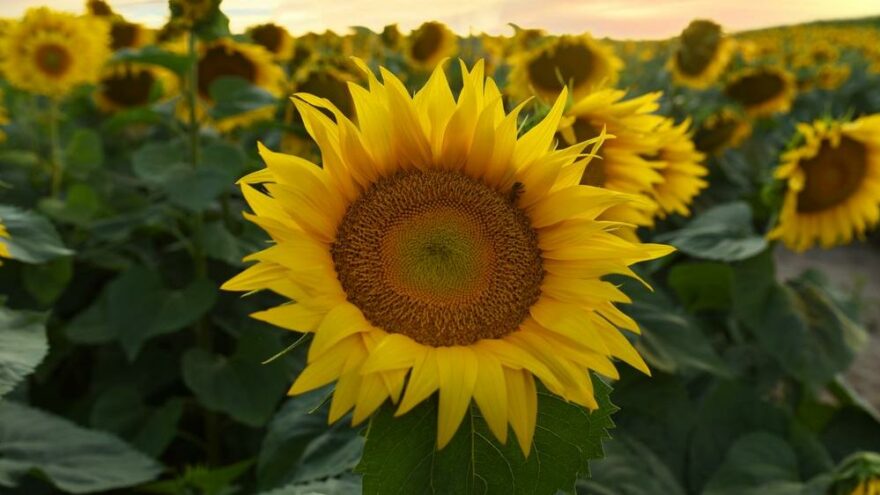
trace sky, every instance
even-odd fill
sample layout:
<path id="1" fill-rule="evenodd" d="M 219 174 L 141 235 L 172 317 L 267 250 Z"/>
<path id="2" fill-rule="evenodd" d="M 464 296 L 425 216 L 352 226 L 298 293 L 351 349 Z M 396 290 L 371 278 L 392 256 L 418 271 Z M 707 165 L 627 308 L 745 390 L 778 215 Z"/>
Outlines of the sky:
<path id="1" fill-rule="evenodd" d="M 403 30 L 409 30 L 428 20 L 439 20 L 449 25 L 459 34 L 482 32 L 511 34 L 510 22 L 525 27 L 541 27 L 552 33 L 591 33 L 595 36 L 623 39 L 665 38 L 676 35 L 695 17 L 712 19 L 732 31 L 826 19 L 849 18 L 880 14 L 880 2 L 874 0 L 530 0 L 223 0 L 222 8 L 230 18 L 233 30 L 242 31 L 246 26 L 270 21 L 282 24 L 295 34 L 330 29 L 343 33 L 348 26 L 359 25 L 377 30 L 388 23 L 398 23 Z M 167 0 L 109 0 L 110 5 L 128 19 L 156 27 L 163 23 L 167 9 Z M 83 11 L 85 0 L 0 0 L 0 17 L 16 17 L 32 6 L 49 5 L 56 9 L 77 12 Z"/>

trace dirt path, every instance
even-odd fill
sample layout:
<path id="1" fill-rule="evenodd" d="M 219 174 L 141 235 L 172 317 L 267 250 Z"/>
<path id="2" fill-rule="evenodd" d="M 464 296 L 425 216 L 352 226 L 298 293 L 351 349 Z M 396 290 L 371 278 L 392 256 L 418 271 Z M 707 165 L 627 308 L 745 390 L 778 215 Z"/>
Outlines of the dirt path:
<path id="1" fill-rule="evenodd" d="M 860 287 L 863 303 L 863 321 L 871 336 L 870 340 L 851 367 L 846 376 L 848 381 L 870 402 L 880 410 L 880 250 L 865 244 L 859 244 L 831 250 L 812 250 L 800 255 L 781 249 L 776 252 L 778 275 L 783 278 L 795 277 L 808 268 L 818 269 L 826 275 L 833 285 L 845 291 Z"/>

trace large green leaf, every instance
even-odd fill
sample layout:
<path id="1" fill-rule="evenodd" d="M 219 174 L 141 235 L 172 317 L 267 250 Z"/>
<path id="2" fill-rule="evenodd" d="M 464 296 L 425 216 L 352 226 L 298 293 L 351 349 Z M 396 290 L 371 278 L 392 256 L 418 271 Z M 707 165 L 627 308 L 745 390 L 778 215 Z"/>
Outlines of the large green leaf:
<path id="1" fill-rule="evenodd" d="M 362 454 L 364 441 L 357 431 L 349 426 L 345 418 L 330 426 L 326 421 L 327 407 L 320 407 L 328 392 L 323 389 L 304 396 L 289 399 L 272 419 L 262 445 L 258 461 L 257 473 L 260 486 L 266 489 L 289 484 L 302 484 L 329 477 L 339 476 L 355 467 Z"/>
<path id="2" fill-rule="evenodd" d="M 44 358 L 48 351 L 48 344 L 45 329 L 46 314 L 23 311 L 14 311 L 0 306 L 0 397 L 11 391 L 20 382 L 34 370 Z"/>
<path id="3" fill-rule="evenodd" d="M 72 176 L 80 178 L 86 177 L 90 173 L 98 169 L 102 166 L 104 161 L 103 144 L 100 134 L 90 129 L 84 128 L 77 128 L 69 139 L 64 154 L 65 171 Z"/>
<path id="4" fill-rule="evenodd" d="M 141 391 L 131 386 L 122 385 L 109 388 L 96 398 L 92 406 L 90 421 L 92 427 L 111 432 L 125 439 L 141 451 L 152 456 L 160 456 L 177 434 L 177 425 L 183 413 L 183 402 L 179 399 L 173 399 L 158 407 L 154 407 L 145 403 Z"/>
<path id="5" fill-rule="evenodd" d="M 674 265 L 669 271 L 667 283 L 675 292 L 681 302 L 692 312 L 708 310 L 726 310 L 730 308 L 731 302 L 731 290 L 733 271 L 729 265 L 718 262 L 687 262 Z"/>
<path id="6" fill-rule="evenodd" d="M 658 236 L 657 241 L 670 243 L 684 253 L 697 258 L 725 261 L 733 261 L 747 259 L 763 251 L 767 245 L 765 237 L 756 233 L 752 225 L 751 209 L 746 202 L 736 201 L 714 207 L 702 213 L 681 229 Z"/>
<path id="7" fill-rule="evenodd" d="M 212 118 L 219 119 L 232 116 L 266 107 L 277 103 L 278 99 L 266 90 L 252 84 L 240 77 L 224 76 L 213 81 L 209 90 L 212 99 L 215 103 L 210 112 Z"/>
<path id="8" fill-rule="evenodd" d="M 350 476 L 339 478 L 332 478 L 324 480 L 301 483 L 293 483 L 277 489 L 260 493 L 259 495 L 350 495 L 362 492 L 362 485 L 360 477 Z"/>
<path id="9" fill-rule="evenodd" d="M 116 437 L 106 433 L 84 429 L 66 420 L 32 408 L 9 401 L 0 401 L 0 486 L 13 487 L 19 478 L 32 471 L 38 471 L 61 490 L 72 493 L 90 493 L 133 486 L 153 479 L 159 475 L 163 467 L 150 458 L 138 452 Z"/>
<path id="10" fill-rule="evenodd" d="M 0 238 L 0 242 L 6 243 L 12 258 L 27 263 L 41 263 L 64 256 L 71 256 L 73 252 L 65 247 L 53 225 L 41 215 L 10 206 L 0 205 L 0 221 L 6 228 L 10 236 L 9 238 Z"/>
<path id="11" fill-rule="evenodd" d="M 154 337 L 177 331 L 195 322 L 212 307 L 216 298 L 217 289 L 214 283 L 205 279 L 196 280 L 182 290 L 170 290 L 165 287 L 157 273 L 143 266 L 134 266 L 109 283 L 93 305 L 79 315 L 68 325 L 67 334 L 74 341 L 86 343 L 101 343 L 118 340 L 129 359 L 135 358 L 145 342 Z"/>
<path id="12" fill-rule="evenodd" d="M 602 440 L 610 437 L 607 430 L 614 426 L 610 416 L 616 409 L 609 400 L 610 387 L 595 378 L 596 397 L 601 408 L 591 413 L 544 390 L 539 391 L 537 425 L 530 455 L 525 458 L 512 432 L 506 445 L 497 441 L 474 406 L 467 413 L 458 431 L 449 444 L 440 451 L 436 451 L 437 400 L 429 400 L 400 418 L 394 418 L 392 406 L 383 407 L 370 423 L 363 458 L 357 469 L 363 474 L 363 490 L 366 495 L 435 493 L 478 494 L 506 494 L 552 495 L 560 490 L 571 493 L 578 477 L 589 474 L 589 461 L 603 457 Z"/>
<path id="13" fill-rule="evenodd" d="M 783 369 L 796 378 L 814 387 L 824 385 L 849 366 L 858 350 L 868 338 L 865 331 L 848 317 L 820 287 L 808 279 L 794 280 L 785 285 L 779 284 L 774 277 L 774 267 L 771 254 L 768 250 L 760 256 L 738 263 L 735 267 L 733 290 L 733 312 L 746 324 L 763 350 L 779 362 Z"/>
<path id="14" fill-rule="evenodd" d="M 754 432 L 739 438 L 729 450 L 723 464 L 719 468 L 706 485 L 703 495 L 804 495 L 811 494 L 820 495 L 826 493 L 830 482 L 830 476 L 821 476 L 809 482 L 801 480 L 797 456 L 788 443 L 778 436 L 764 432 Z"/>
<path id="15" fill-rule="evenodd" d="M 591 475 L 589 479 L 583 479 L 578 482 L 578 493 L 594 495 L 685 495 L 685 491 L 665 464 L 648 448 L 633 438 L 617 435 L 615 439 L 607 444 L 605 458 L 591 464 Z"/>

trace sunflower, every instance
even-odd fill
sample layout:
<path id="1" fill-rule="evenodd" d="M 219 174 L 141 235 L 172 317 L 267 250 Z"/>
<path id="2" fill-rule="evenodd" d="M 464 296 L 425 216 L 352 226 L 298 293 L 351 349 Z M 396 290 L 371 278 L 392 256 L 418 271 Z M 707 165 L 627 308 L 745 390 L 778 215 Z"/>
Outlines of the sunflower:
<path id="1" fill-rule="evenodd" d="M 587 408 L 597 408 L 588 370 L 613 378 L 619 376 L 610 358 L 616 357 L 648 373 L 645 363 L 617 327 L 637 331 L 637 325 L 613 305 L 628 299 L 617 287 L 599 278 L 610 273 L 632 274 L 627 265 L 670 253 L 668 246 L 632 243 L 611 233 L 618 225 L 594 220 L 606 208 L 638 199 L 605 189 L 577 184 L 591 155 L 583 155 L 587 142 L 554 151 L 554 133 L 566 102 L 565 89 L 545 119 L 521 137 L 517 135 L 519 107 L 506 115 L 497 86 L 484 76 L 482 61 L 469 72 L 462 63 L 463 90 L 455 100 L 440 66 L 414 98 L 394 75 L 382 68 L 382 83 L 360 62 L 369 81 L 368 89 L 351 85 L 358 117 L 356 125 L 326 100 L 299 93 L 293 101 L 321 151 L 323 167 L 297 157 L 259 149 L 268 167 L 241 180 L 244 195 L 254 212 L 245 215 L 268 232 L 275 245 L 248 258 L 257 263 L 223 285 L 226 290 L 247 291 L 269 289 L 297 302 L 254 314 L 254 318 L 313 335 L 305 368 L 289 389 L 293 396 L 336 382 L 328 420 L 334 422 L 353 409 L 353 424 L 362 422 L 388 399 L 397 405 L 397 414 L 404 414 L 439 390 L 437 448 L 442 448 L 451 440 L 473 398 L 494 435 L 505 443 L 510 424 L 524 453 L 530 451 L 537 413 L 535 376 L 552 392 Z M 602 136 L 592 141 L 594 151 Z"/>
<path id="2" fill-rule="evenodd" d="M 690 121 L 687 120 L 676 126 L 672 119 L 666 118 L 653 132 L 659 136 L 660 150 L 650 158 L 662 161 L 664 165 L 659 171 L 664 180 L 655 185 L 651 191 L 651 195 L 658 205 L 655 216 L 662 219 L 671 214 L 690 216 L 689 204 L 709 184 L 703 179 L 709 172 L 702 163 L 705 158 L 704 154 L 698 151 L 689 136 Z"/>
<path id="3" fill-rule="evenodd" d="M 812 124 L 799 124 L 798 129 L 801 144 L 785 153 L 775 174 L 776 178 L 785 181 L 787 188 L 778 224 L 769 234 L 770 239 L 780 239 L 794 251 L 803 251 L 818 243 L 825 248 L 848 243 L 855 237 L 863 237 L 865 231 L 880 221 L 880 115 L 873 115 L 850 122 L 834 122 L 818 121 Z"/>
<path id="4" fill-rule="evenodd" d="M 116 15 L 112 8 L 106 1 L 102 0 L 87 0 L 86 5 L 86 10 L 87 14 L 94 16 L 101 17 L 112 17 Z"/>
<path id="5" fill-rule="evenodd" d="M 397 24 L 390 24 L 385 26 L 380 34 L 380 39 L 385 47 L 392 50 L 398 50 L 403 42 L 403 36 Z"/>
<path id="6" fill-rule="evenodd" d="M 667 66 L 671 73 L 675 82 L 679 84 L 697 89 L 705 89 L 714 83 L 721 75 L 729 63 L 736 44 L 729 38 L 724 35 L 719 25 L 711 21 L 705 20 L 693 20 L 681 34 L 679 47 L 670 59 Z"/>
<path id="7" fill-rule="evenodd" d="M 94 94 L 96 104 L 102 111 L 112 112 L 134 108 L 149 104 L 158 99 L 164 99 L 176 93 L 178 86 L 177 76 L 172 72 L 162 67 L 136 63 L 124 62 L 117 62 L 105 67 Z"/>
<path id="8" fill-rule="evenodd" d="M 188 27 L 197 27 L 207 23 L 212 20 L 218 13 L 221 0 L 168 0 L 169 7 L 171 11 L 173 21 L 181 25 Z"/>
<path id="9" fill-rule="evenodd" d="M 153 31 L 138 23 L 132 23 L 119 19 L 112 22 L 110 27 L 111 39 L 111 49 L 114 51 L 127 48 L 139 48 L 153 43 L 155 36 Z"/>
<path id="10" fill-rule="evenodd" d="M 510 76 L 510 89 L 513 96 L 521 100 L 536 95 L 548 101 L 553 101 L 559 94 L 563 87 L 568 87 L 575 99 L 579 98 L 604 85 L 611 86 L 615 84 L 623 64 L 610 47 L 585 34 L 578 36 L 563 36 L 547 40 L 531 50 L 521 53 L 512 60 L 513 67 Z"/>
<path id="11" fill-rule="evenodd" d="M 606 188 L 613 191 L 650 197 L 650 193 L 663 179 L 660 169 L 664 165 L 656 159 L 646 158 L 657 154 L 660 149 L 660 142 L 655 132 L 663 118 L 652 113 L 657 110 L 660 93 L 652 93 L 625 100 L 625 92 L 617 89 L 603 89 L 594 92 L 574 103 L 561 121 L 558 131 L 562 141 L 570 145 L 593 138 L 601 134 L 603 128 L 614 138 L 607 140 L 598 153 L 600 159 L 591 161 L 581 178 L 580 184 Z M 655 207 L 652 203 L 647 204 L 637 203 L 618 205 L 608 210 L 602 218 L 628 222 L 639 225 L 651 225 Z"/>
<path id="12" fill-rule="evenodd" d="M 12 257 L 8 246 L 5 240 L 11 238 L 5 226 L 2 222 L 2 219 L 0 219 L 0 265 L 2 265 L 2 258 L 11 259 Z"/>
<path id="13" fill-rule="evenodd" d="M 441 22 L 424 22 L 418 29 L 412 31 L 405 41 L 404 52 L 407 60 L 412 67 L 422 70 L 433 70 L 438 63 L 444 59 L 456 55 L 458 48 L 456 35 Z"/>
<path id="14" fill-rule="evenodd" d="M 880 477 L 865 480 L 853 488 L 849 495 L 880 495 Z"/>
<path id="15" fill-rule="evenodd" d="M 53 97 L 61 97 L 80 84 L 95 82 L 105 61 L 109 55 L 109 36 L 107 23 L 92 17 L 79 17 L 42 7 L 28 10 L 21 21 L 11 26 L 1 42 L 4 46 L 0 52 L 6 54 L 2 61 L 4 73 L 11 85 L 27 91 Z"/>
<path id="16" fill-rule="evenodd" d="M 732 76 L 724 90 L 725 95 L 740 104 L 748 114 L 754 117 L 768 116 L 778 112 L 787 112 L 796 94 L 796 82 L 794 77 L 791 73 L 784 69 L 772 66 L 760 67 L 745 69 Z"/>
<path id="17" fill-rule="evenodd" d="M 198 74 L 198 95 L 201 103 L 200 112 L 203 116 L 207 109 L 214 104 L 210 92 L 212 84 L 220 78 L 238 77 L 280 98 L 284 92 L 285 78 L 283 70 L 273 63 L 271 54 L 259 45 L 238 42 L 225 38 L 220 38 L 199 47 Z M 275 105 L 271 104 L 213 122 L 219 131 L 228 131 L 261 120 L 269 119 L 274 115 Z M 185 113 L 180 114 L 185 117 Z"/>
<path id="18" fill-rule="evenodd" d="M 280 61 L 287 61 L 293 56 L 295 43 L 294 39 L 284 27 L 273 23 L 266 23 L 249 28 L 247 33 L 254 42 L 263 47 L 272 54 L 275 60 Z"/>
<path id="19" fill-rule="evenodd" d="M 349 82 L 354 81 L 355 77 L 348 73 L 331 66 L 312 66 L 300 79 L 295 85 L 296 91 L 310 94 L 327 99 L 343 112 L 343 114 L 350 118 L 354 116 L 354 103 L 348 88 Z"/>
<path id="20" fill-rule="evenodd" d="M 696 131 L 694 137 L 694 143 L 697 150 L 703 153 L 717 155 L 729 148 L 735 148 L 751 135 L 752 126 L 743 116 L 729 108 L 725 108 L 711 115 L 703 121 Z"/>

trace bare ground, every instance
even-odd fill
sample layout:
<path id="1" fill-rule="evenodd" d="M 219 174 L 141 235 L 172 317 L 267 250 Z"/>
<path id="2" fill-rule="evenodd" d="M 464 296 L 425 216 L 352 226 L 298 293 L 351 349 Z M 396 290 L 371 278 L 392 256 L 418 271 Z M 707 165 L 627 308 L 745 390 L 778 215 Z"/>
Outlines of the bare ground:
<path id="1" fill-rule="evenodd" d="M 876 408 L 880 409 L 880 249 L 866 244 L 855 244 L 849 246 L 828 250 L 812 250 L 802 254 L 796 254 L 781 248 L 776 253 L 778 276 L 784 279 L 796 276 L 808 268 L 816 269 L 825 274 L 834 286 L 845 291 L 858 290 L 863 303 L 862 322 L 869 331 L 870 339 L 846 374 L 847 381 L 866 399 Z"/>

